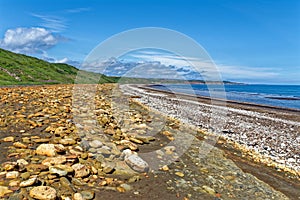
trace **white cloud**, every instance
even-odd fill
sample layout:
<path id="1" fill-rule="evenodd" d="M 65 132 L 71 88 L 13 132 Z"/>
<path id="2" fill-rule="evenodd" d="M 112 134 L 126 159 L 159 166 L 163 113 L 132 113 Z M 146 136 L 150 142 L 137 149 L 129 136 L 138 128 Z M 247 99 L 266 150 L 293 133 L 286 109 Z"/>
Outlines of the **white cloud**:
<path id="1" fill-rule="evenodd" d="M 242 79 L 250 80 L 259 79 L 263 80 L 267 78 L 272 78 L 277 77 L 280 75 L 279 71 L 274 71 L 274 69 L 259 67 L 235 66 L 234 65 L 216 64 L 207 58 L 201 58 L 183 57 L 175 55 L 170 53 L 159 52 L 148 50 L 136 52 L 131 53 L 129 57 L 134 58 L 134 60 L 140 60 L 150 62 L 158 61 L 162 64 L 167 66 L 171 65 L 176 67 L 176 70 L 183 70 L 187 74 L 198 71 L 202 76 L 212 80 L 219 78 L 218 73 L 226 80 L 244 80 Z M 183 72 L 180 74 L 184 74 Z"/>
<path id="2" fill-rule="evenodd" d="M 65 58 L 59 60 L 55 60 L 55 63 L 68 63 L 70 60 L 69 59 L 65 57 Z"/>
<path id="3" fill-rule="evenodd" d="M 28 28 L 18 27 L 20 28 L 12 29 L 8 29 L 5 34 L 3 39 L 1 40 L 0 41 L 0 47 L 19 53 L 29 54 L 34 53 L 43 53 L 44 51 L 49 49 L 55 46 L 59 41 L 63 39 L 62 37 L 54 34 L 48 30 L 44 28 L 34 27 Z"/>
<path id="4" fill-rule="evenodd" d="M 46 28 L 51 30 L 51 32 L 60 32 L 66 29 L 67 28 L 66 24 L 66 20 L 65 19 L 61 17 L 48 15 L 44 15 L 36 14 L 32 13 L 31 15 L 34 17 L 38 18 L 42 21 L 39 25 Z"/>

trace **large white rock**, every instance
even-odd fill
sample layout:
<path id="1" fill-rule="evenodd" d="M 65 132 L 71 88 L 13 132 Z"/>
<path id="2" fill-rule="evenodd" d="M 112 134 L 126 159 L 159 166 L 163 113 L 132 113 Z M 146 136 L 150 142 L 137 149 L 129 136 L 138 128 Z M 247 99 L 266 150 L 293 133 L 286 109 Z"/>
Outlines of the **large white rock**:
<path id="1" fill-rule="evenodd" d="M 131 155 L 125 156 L 125 159 L 124 159 L 127 165 L 133 169 L 134 171 L 141 172 L 147 172 L 149 170 L 149 166 L 147 162 L 142 159 L 142 158 L 135 154 L 133 154 Z"/>
<path id="2" fill-rule="evenodd" d="M 57 193 L 55 189 L 51 187 L 47 186 L 38 186 L 31 189 L 29 193 L 30 197 L 41 200 L 55 200 L 57 196 Z"/>
<path id="3" fill-rule="evenodd" d="M 55 156 L 57 152 L 61 152 L 65 150 L 63 145 L 59 144 L 42 144 L 36 149 L 36 153 L 39 155 L 45 155 L 51 157 Z"/>

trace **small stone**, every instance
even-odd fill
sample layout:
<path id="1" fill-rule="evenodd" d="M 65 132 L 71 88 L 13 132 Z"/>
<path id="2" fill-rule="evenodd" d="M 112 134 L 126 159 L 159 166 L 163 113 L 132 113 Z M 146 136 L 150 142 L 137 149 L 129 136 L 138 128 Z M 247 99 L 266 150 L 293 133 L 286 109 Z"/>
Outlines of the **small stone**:
<path id="1" fill-rule="evenodd" d="M 103 144 L 101 141 L 97 140 L 94 140 L 90 142 L 89 145 L 94 148 L 98 148 L 104 145 Z"/>
<path id="2" fill-rule="evenodd" d="M 38 186 L 31 189 L 29 193 L 30 197 L 41 200 L 55 200 L 57 196 L 56 190 L 54 188 L 47 186 Z"/>
<path id="3" fill-rule="evenodd" d="M 201 187 L 208 193 L 212 195 L 215 195 L 216 194 L 215 190 L 208 186 L 205 185 Z"/>
<path id="4" fill-rule="evenodd" d="M 129 191 L 132 190 L 132 187 L 129 185 L 125 183 L 121 184 L 119 187 L 125 188 L 124 189 L 125 191 Z"/>
<path id="5" fill-rule="evenodd" d="M 13 192 L 12 190 L 9 190 L 9 188 L 4 186 L 0 186 L 0 197 L 3 197 L 7 194 L 9 194 Z"/>
<path id="6" fill-rule="evenodd" d="M 2 166 L 4 170 L 9 171 L 14 169 L 17 165 L 17 163 L 15 162 L 5 162 L 7 163 L 3 163 Z"/>
<path id="7" fill-rule="evenodd" d="M 74 171 L 74 170 L 71 166 L 67 165 L 55 165 L 54 167 L 60 168 L 61 169 L 69 173 L 75 172 Z"/>
<path id="8" fill-rule="evenodd" d="M 140 140 L 136 138 L 131 137 L 130 139 L 129 137 L 129 140 L 135 143 L 139 144 L 143 144 L 143 141 Z"/>
<path id="9" fill-rule="evenodd" d="M 20 177 L 24 180 L 28 179 L 30 176 L 31 175 L 30 172 L 25 172 L 21 174 Z"/>
<path id="10" fill-rule="evenodd" d="M 141 172 L 147 172 L 149 170 L 149 166 L 148 163 L 141 158 L 137 155 L 135 154 L 131 154 L 133 155 L 126 156 L 125 159 L 126 164 L 131 167 L 134 171 Z"/>
<path id="11" fill-rule="evenodd" d="M 73 145 L 77 143 L 74 139 L 70 138 L 64 138 L 66 139 L 61 139 L 59 142 L 60 144 L 65 145 Z"/>
<path id="12" fill-rule="evenodd" d="M 287 161 L 293 163 L 297 161 L 293 158 L 288 158 Z"/>
<path id="13" fill-rule="evenodd" d="M 82 181 L 76 178 L 72 178 L 72 184 L 76 185 L 77 186 L 82 186 L 86 184 L 87 183 L 85 183 Z"/>
<path id="14" fill-rule="evenodd" d="M 130 149 L 130 150 L 134 151 L 138 149 L 138 146 L 135 144 L 127 140 L 121 140 L 120 143 L 121 145 L 125 146 L 125 147 Z"/>
<path id="15" fill-rule="evenodd" d="M 20 183 L 20 181 L 18 180 L 11 180 L 13 181 L 9 182 L 9 186 L 12 187 L 18 187 Z"/>
<path id="16" fill-rule="evenodd" d="M 29 164 L 25 159 L 18 159 L 17 162 L 18 166 L 25 166 Z"/>
<path id="17" fill-rule="evenodd" d="M 164 165 L 161 169 L 164 171 L 169 171 L 169 167 L 166 165 Z"/>
<path id="18" fill-rule="evenodd" d="M 68 172 L 60 168 L 51 166 L 49 168 L 49 172 L 52 174 L 56 174 L 60 176 L 65 176 L 69 173 Z"/>
<path id="19" fill-rule="evenodd" d="M 174 174 L 180 177 L 184 177 L 184 174 L 181 172 L 177 172 Z"/>
<path id="20" fill-rule="evenodd" d="M 69 180 L 65 177 L 61 177 L 60 179 L 60 183 L 61 187 L 67 190 L 72 192 L 73 194 L 74 190 L 74 189 L 72 185 Z"/>
<path id="21" fill-rule="evenodd" d="M 16 142 L 12 144 L 14 145 L 13 146 L 17 148 L 26 149 L 28 148 L 27 145 L 24 144 L 20 142 Z"/>
<path id="22" fill-rule="evenodd" d="M 48 138 L 37 138 L 39 139 L 34 139 L 34 142 L 37 143 L 47 143 L 51 140 Z"/>
<path id="23" fill-rule="evenodd" d="M 73 200 L 84 200 L 83 196 L 79 193 L 75 193 L 73 197 Z"/>
<path id="24" fill-rule="evenodd" d="M 3 138 L 3 141 L 6 142 L 14 142 L 14 137 L 11 136 Z"/>
<path id="25" fill-rule="evenodd" d="M 94 198 L 95 196 L 95 195 L 94 191 L 86 190 L 84 191 L 82 191 L 81 194 L 83 198 L 83 199 L 88 200 L 90 200 Z"/>
<path id="26" fill-rule="evenodd" d="M 169 155 L 174 153 L 174 152 L 176 148 L 175 146 L 168 146 L 164 147 L 164 148 L 166 152 L 166 154 L 170 154 Z"/>
<path id="27" fill-rule="evenodd" d="M 43 165 L 48 165 L 46 166 L 55 165 L 62 164 L 66 162 L 67 160 L 65 156 L 58 156 L 56 157 L 51 157 L 47 158 L 44 160 L 42 162 Z"/>
<path id="28" fill-rule="evenodd" d="M 6 177 L 8 179 L 14 179 L 18 177 L 19 177 L 19 172 L 17 171 L 9 171 L 11 172 L 7 172 Z"/>
<path id="29" fill-rule="evenodd" d="M 20 183 L 20 187 L 25 187 L 30 186 L 34 184 L 35 184 L 35 183 L 37 180 L 37 176 L 35 176 L 25 181 L 23 181 Z"/>
<path id="30" fill-rule="evenodd" d="M 109 174 L 113 172 L 115 167 L 115 164 L 112 162 L 108 163 L 106 163 L 102 164 L 103 170 L 104 173 Z"/>
<path id="31" fill-rule="evenodd" d="M 90 171 L 86 166 L 79 163 L 75 164 L 71 167 L 73 168 L 75 172 L 75 176 L 76 178 L 85 177 L 89 175 L 90 173 Z"/>
<path id="32" fill-rule="evenodd" d="M 26 166 L 26 170 L 29 172 L 39 172 L 43 171 L 48 170 L 48 166 L 41 164 L 29 164 Z"/>
<path id="33" fill-rule="evenodd" d="M 82 153 L 81 156 L 82 159 L 87 159 L 88 157 L 88 153 L 86 152 L 84 153 Z"/>
<path id="34" fill-rule="evenodd" d="M 143 143 L 147 143 L 147 144 L 151 142 L 149 141 L 154 141 L 155 139 L 155 137 L 149 136 L 141 136 L 139 135 L 135 137 L 137 139 L 143 142 Z"/>
<path id="35" fill-rule="evenodd" d="M 42 144 L 36 149 L 36 153 L 39 155 L 45 155 L 51 157 L 55 156 L 56 154 L 56 152 L 60 152 L 64 151 L 64 146 L 60 144 L 61 145 L 49 144 Z"/>

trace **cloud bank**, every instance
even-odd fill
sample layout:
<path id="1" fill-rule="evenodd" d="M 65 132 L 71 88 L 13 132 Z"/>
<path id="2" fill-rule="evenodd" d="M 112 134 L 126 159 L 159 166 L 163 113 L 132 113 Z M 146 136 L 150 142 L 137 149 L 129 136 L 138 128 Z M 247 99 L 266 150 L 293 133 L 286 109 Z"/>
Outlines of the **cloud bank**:
<path id="1" fill-rule="evenodd" d="M 279 70 L 275 71 L 269 68 L 240 66 L 217 64 L 210 60 L 206 60 L 198 58 L 184 57 L 169 53 L 158 51 L 144 50 L 135 52 L 131 52 L 118 58 L 112 58 L 102 61 L 96 61 L 89 63 L 84 63 L 82 67 L 86 70 L 102 73 L 112 76 L 122 76 L 135 77 L 156 78 L 182 79 L 197 80 L 228 80 L 244 82 L 253 82 L 253 80 L 272 80 L 281 75 Z"/>
<path id="2" fill-rule="evenodd" d="M 45 29 L 46 28 L 32 27 L 28 28 L 18 27 L 20 28 L 12 29 L 8 29 L 5 33 L 4 37 L 0 42 L 0 47 L 17 53 L 32 54 L 41 54 L 45 51 L 55 46 L 59 41 L 63 40 L 63 37 L 54 34 L 50 31 Z"/>

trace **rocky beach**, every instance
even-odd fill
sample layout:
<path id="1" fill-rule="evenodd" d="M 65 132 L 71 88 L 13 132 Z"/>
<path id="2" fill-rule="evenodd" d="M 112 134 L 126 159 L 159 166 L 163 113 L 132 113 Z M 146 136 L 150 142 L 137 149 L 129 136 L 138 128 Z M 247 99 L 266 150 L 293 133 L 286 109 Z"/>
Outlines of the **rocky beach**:
<path id="1" fill-rule="evenodd" d="M 108 84 L 100 85 L 61 85 L 0 88 L 0 150 L 2 154 L 0 158 L 0 199 L 68 199 L 72 200 L 91 199 L 215 199 L 300 199 L 299 164 L 299 112 L 287 111 L 228 103 L 226 122 L 221 131 L 210 124 L 211 106 L 207 100 L 197 101 L 191 97 L 181 97 L 163 92 L 155 91 L 143 86 Z"/>

